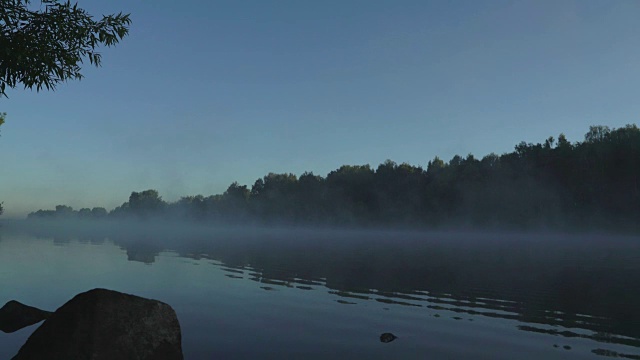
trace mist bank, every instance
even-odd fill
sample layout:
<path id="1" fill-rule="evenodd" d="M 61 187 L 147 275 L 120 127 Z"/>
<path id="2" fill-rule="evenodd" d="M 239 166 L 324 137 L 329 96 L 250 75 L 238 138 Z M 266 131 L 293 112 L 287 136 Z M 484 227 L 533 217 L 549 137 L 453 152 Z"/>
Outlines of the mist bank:
<path id="1" fill-rule="evenodd" d="M 60 204 L 55 210 L 39 210 L 29 214 L 27 219 L 88 219 L 101 221 L 117 219 L 191 221 L 204 224 L 223 225 L 280 225 L 358 227 L 386 227 L 492 229 L 523 229 L 628 231 L 637 232 L 640 227 L 640 129 L 634 124 L 617 129 L 610 129 L 605 126 L 591 126 L 582 142 L 569 143 L 561 133 L 557 139 L 550 137 L 541 143 L 519 143 L 512 152 L 500 155 L 490 154 L 478 159 L 470 154 L 465 157 L 455 155 L 448 163 L 437 157 L 428 162 L 427 168 L 387 160 L 375 169 L 369 165 L 344 165 L 323 177 L 308 171 L 301 175 L 271 173 L 257 180 L 250 187 L 233 182 L 223 194 L 186 196 L 175 202 L 165 202 L 156 190 L 134 191 L 126 202 L 110 211 L 100 207 L 76 210 Z"/>
<path id="2" fill-rule="evenodd" d="M 256 281 L 266 290 L 293 288 L 324 291 L 339 296 L 344 304 L 367 301 L 440 310 L 448 309 L 459 313 L 522 321 L 528 324 L 544 325 L 527 331 L 552 331 L 546 325 L 570 329 L 589 329 L 593 337 L 623 345 L 640 346 L 637 340 L 612 335 L 639 336 L 640 309 L 637 305 L 640 298 L 640 287 L 635 286 L 640 280 L 640 242 L 636 236 L 536 234 L 513 234 L 447 232 L 310 229 L 235 227 L 213 227 L 206 225 L 182 226 L 170 222 L 149 228 L 150 222 L 98 222 L 92 227 L 89 222 L 67 221 L 38 222 L 14 221 L 0 228 L 0 233 L 7 240 L 52 242 L 57 246 L 75 247 L 80 244 L 115 245 L 129 261 L 150 264 L 166 261 L 166 257 L 178 257 L 195 260 L 201 266 L 218 265 L 230 278 Z M 20 259 L 39 261 L 42 253 L 28 252 Z M 564 331 L 561 336 L 575 336 Z M 73 251 L 79 257 L 84 252 Z M 598 334 L 604 328 L 606 333 Z"/>

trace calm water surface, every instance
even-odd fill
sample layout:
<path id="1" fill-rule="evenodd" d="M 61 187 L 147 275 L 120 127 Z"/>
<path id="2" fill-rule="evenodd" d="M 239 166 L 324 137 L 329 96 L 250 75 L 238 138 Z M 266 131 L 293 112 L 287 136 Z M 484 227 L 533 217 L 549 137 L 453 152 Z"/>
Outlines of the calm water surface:
<path id="1" fill-rule="evenodd" d="M 186 359 L 280 358 L 445 359 L 594 359 L 619 358 L 640 359 L 640 238 L 605 236 L 448 234 L 377 231 L 219 231 L 211 233 L 149 232 L 139 231 L 116 235 L 99 232 L 48 230 L 8 231 L 0 230 L 0 303 L 13 299 L 52 311 L 81 291 L 102 287 L 161 300 L 175 308 L 183 330 L 183 348 Z M 0 359 L 11 359 L 38 324 L 11 334 L 0 333 Z M 387 331 L 399 336 L 392 343 L 381 343 L 378 336 Z"/>

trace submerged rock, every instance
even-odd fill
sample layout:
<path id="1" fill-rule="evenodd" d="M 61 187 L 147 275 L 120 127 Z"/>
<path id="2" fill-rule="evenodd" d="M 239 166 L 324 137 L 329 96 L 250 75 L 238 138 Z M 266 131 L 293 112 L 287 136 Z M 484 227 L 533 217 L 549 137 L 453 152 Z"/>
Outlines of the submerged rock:
<path id="1" fill-rule="evenodd" d="M 31 306 L 25 305 L 15 300 L 11 300 L 4 305 L 0 310 L 0 331 L 7 333 L 11 333 L 26 327 L 37 323 L 48 318 L 51 313 Z"/>
<path id="2" fill-rule="evenodd" d="M 398 337 L 391 333 L 384 333 L 380 335 L 380 341 L 384 343 L 388 343 L 396 339 Z"/>
<path id="3" fill-rule="evenodd" d="M 157 301 L 104 289 L 95 289 L 77 295 L 53 313 L 27 340 L 13 360 L 33 360 L 37 359 L 64 360 L 72 359 L 79 360 L 110 360 L 115 359 L 130 360 L 183 360 L 180 325 L 174 310 L 167 304 Z"/>

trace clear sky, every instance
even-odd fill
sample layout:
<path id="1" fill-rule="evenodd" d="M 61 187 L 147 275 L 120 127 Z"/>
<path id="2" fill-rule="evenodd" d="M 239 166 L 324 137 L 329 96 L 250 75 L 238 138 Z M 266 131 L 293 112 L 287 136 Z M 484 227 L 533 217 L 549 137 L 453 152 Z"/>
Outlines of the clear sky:
<path id="1" fill-rule="evenodd" d="M 111 209 L 127 200 L 130 192 L 156 188 L 169 202 L 186 195 L 222 193 L 234 181 L 251 186 L 256 179 L 270 173 L 313 171 L 322 176 L 344 164 L 379 164 L 386 159 L 424 166 L 436 155 L 448 161 L 454 154 L 482 156 L 492 152 L 510 152 L 519 141 L 538 142 L 564 132 L 570 141 L 580 141 L 590 125 L 600 124 L 615 127 L 640 122 L 640 0 L 463 1 L 343 0 L 304 1 L 80 0 L 79 5 L 95 15 L 119 12 L 132 13 L 131 35 L 114 48 L 103 49 L 103 68 L 85 67 L 85 80 L 60 84 L 55 92 L 8 90 L 9 99 L 0 99 L 0 110 L 8 113 L 7 123 L 0 129 L 0 201 L 4 201 L 5 217 L 20 217 L 33 210 L 67 204 L 75 208 L 101 206 Z"/>

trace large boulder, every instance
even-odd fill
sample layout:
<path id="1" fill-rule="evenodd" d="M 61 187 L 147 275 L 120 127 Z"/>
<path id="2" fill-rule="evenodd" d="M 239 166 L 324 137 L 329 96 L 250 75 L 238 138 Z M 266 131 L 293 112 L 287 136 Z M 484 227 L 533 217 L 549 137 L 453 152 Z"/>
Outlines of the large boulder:
<path id="1" fill-rule="evenodd" d="M 50 312 L 41 310 L 37 308 L 26 305 L 14 300 L 11 300 L 4 305 L 0 310 L 0 331 L 7 333 L 11 333 L 44 320 L 51 314 Z"/>
<path id="2" fill-rule="evenodd" d="M 175 311 L 167 304 L 157 301 L 104 289 L 95 289 L 77 295 L 53 313 L 27 340 L 13 360 L 33 360 L 37 359 L 62 360 L 111 360 L 115 359 L 130 360 L 183 360 L 180 327 Z"/>

